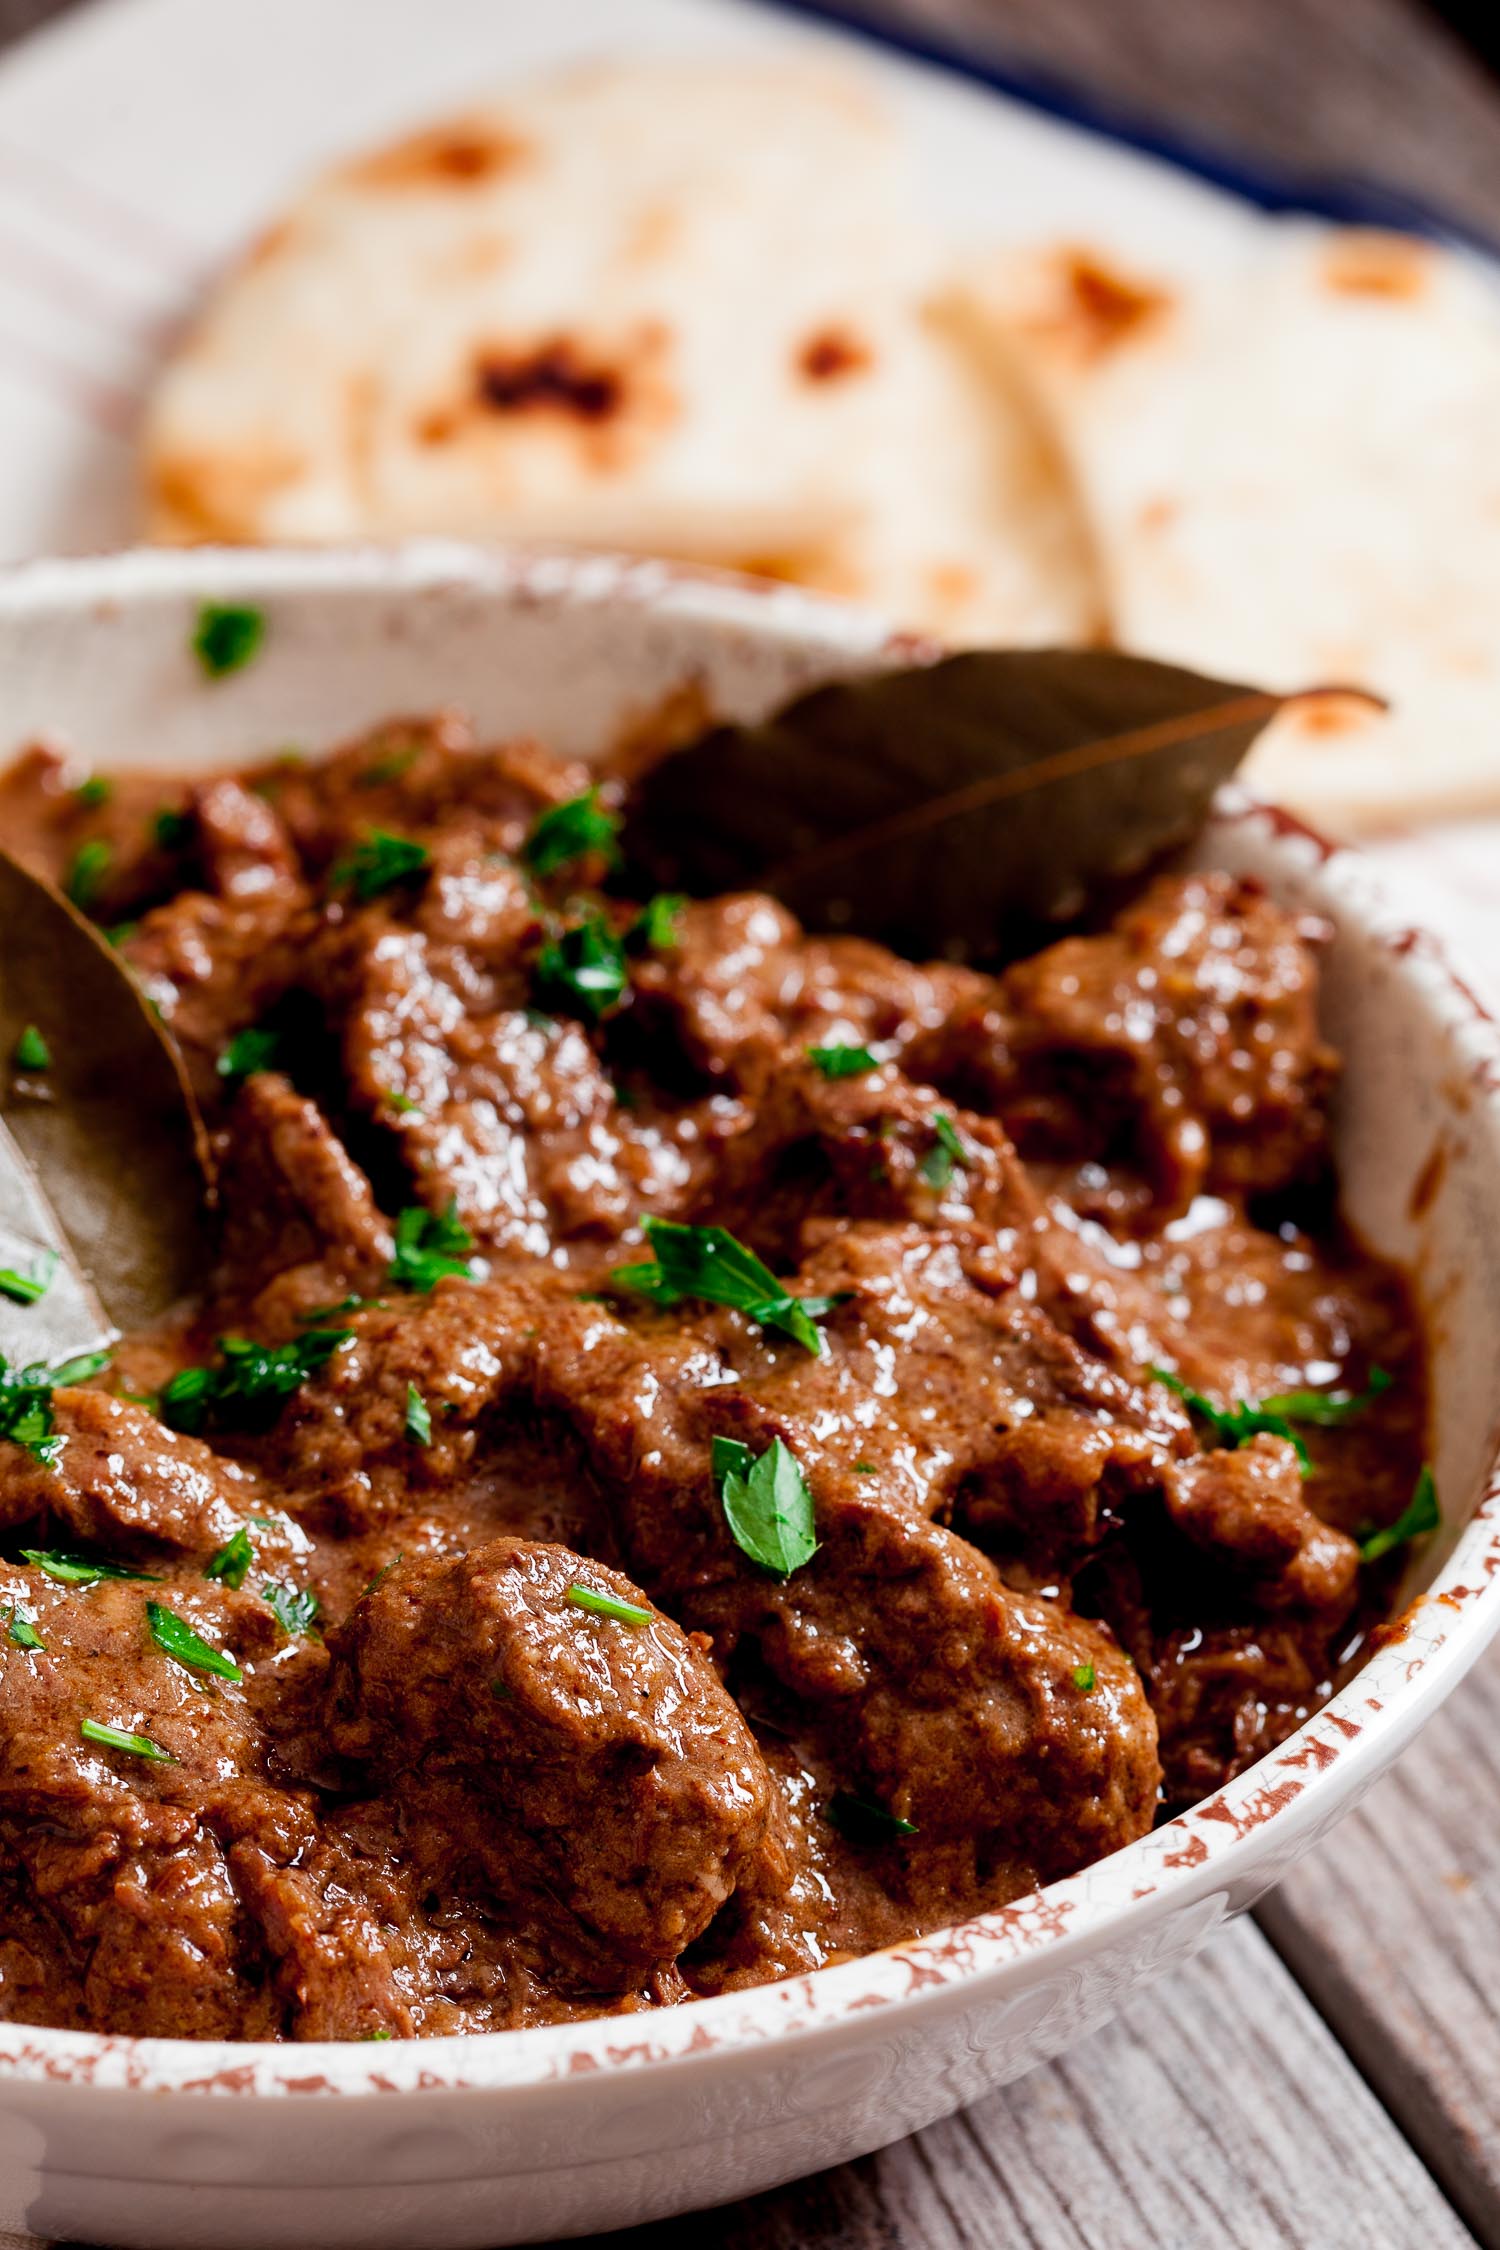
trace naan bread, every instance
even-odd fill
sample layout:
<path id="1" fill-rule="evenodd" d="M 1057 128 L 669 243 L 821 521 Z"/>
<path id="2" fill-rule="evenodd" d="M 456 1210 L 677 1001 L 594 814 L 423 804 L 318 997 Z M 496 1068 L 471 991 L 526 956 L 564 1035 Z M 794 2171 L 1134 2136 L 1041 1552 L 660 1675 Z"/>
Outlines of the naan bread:
<path id="1" fill-rule="evenodd" d="M 1125 648 L 1286 691 L 1332 682 L 1369 688 L 1390 701 L 1386 716 L 1355 700 L 1306 704 L 1282 716 L 1256 748 L 1246 774 L 1255 788 L 1345 828 L 1500 803 L 1500 316 L 1494 286 L 1463 258 L 1406 238 L 1342 232 L 1288 223 L 1239 270 L 1187 287 L 1120 270 L 1085 250 L 1063 248 L 996 259 L 961 292 L 963 314 L 1009 378 L 1023 374 L 1072 468 L 1098 547 L 1113 635 Z"/>
<path id="2" fill-rule="evenodd" d="M 584 69 L 495 102 L 340 168 L 311 188 L 222 287 L 158 388 L 148 421 L 146 462 L 151 532 L 162 540 L 313 541 L 429 533 L 611 545 L 770 572 L 866 598 L 906 624 L 969 639 L 1074 639 L 1098 629 L 1097 581 L 1069 485 L 1030 408 L 997 394 L 931 305 L 939 261 L 911 216 L 914 199 L 899 133 L 859 83 L 807 65 L 647 63 Z"/>

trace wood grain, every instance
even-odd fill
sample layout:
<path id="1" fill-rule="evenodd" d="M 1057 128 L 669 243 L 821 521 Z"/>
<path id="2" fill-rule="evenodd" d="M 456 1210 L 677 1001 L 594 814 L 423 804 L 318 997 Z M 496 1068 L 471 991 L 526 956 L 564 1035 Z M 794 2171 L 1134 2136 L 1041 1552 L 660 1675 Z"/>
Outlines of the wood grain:
<path id="1" fill-rule="evenodd" d="M 1500 2250 L 1500 1661 L 1493 1654 L 1460 1689 L 1398 1766 L 1261 1907 L 1261 1925 L 1488 2250 Z"/>
<path id="2" fill-rule="evenodd" d="M 1238 151 L 1318 176 L 1368 180 L 1435 202 L 1493 239 L 1500 239 L 1500 96 L 1486 71 L 1436 17 L 1410 0 L 1190 0 L 1002 0 L 834 0 L 845 15 L 920 29 L 1079 85 L 1141 117 L 1230 153 Z"/>
<path id="3" fill-rule="evenodd" d="M 716 2214 L 606 2240 L 624 2250 L 898 2250 L 1252 2250 L 1439 2250 L 1475 2242 L 1500 2250 L 1500 1661 L 1464 1687 L 1400 1767 L 1286 1882 L 1259 1918 L 1298 1982 L 1253 1925 L 1237 1924 L 1198 1962 L 1144 1996 L 1116 2025 L 1056 2064 L 894 2149 Z M 1500 234 L 1500 98 L 1484 72 L 1434 19 L 1408 0 L 1047 0 L 845 0 L 845 13 L 897 20 L 1086 85 L 1145 119 L 1315 174 L 1374 176 Z M 61 11 L 61 0 L 0 0 L 0 42 Z"/>
<path id="4" fill-rule="evenodd" d="M 596 2250 L 699 2250 L 708 2239 L 725 2250 L 1031 2250 L 1372 2250 L 1449 2250 L 1474 2242 L 1253 1925 L 1243 1921 L 1226 1930 L 1200 1959 L 1144 1997 L 1102 2034 L 984 2102 L 878 2155 L 716 2213 L 596 2240 Z"/>

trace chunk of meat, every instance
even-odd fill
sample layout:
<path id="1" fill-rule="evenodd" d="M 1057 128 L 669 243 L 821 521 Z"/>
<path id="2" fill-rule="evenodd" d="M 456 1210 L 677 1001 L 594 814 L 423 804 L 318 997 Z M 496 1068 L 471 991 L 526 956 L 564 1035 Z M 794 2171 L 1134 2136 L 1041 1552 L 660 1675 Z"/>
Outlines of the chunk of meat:
<path id="1" fill-rule="evenodd" d="M 1280 1190 L 1315 1176 L 1327 1162 L 1327 1100 L 1335 1062 L 1317 1027 L 1315 946 L 1324 926 L 1275 907 L 1252 881 L 1207 875 L 1162 878 L 1104 934 L 1066 940 L 1011 968 L 988 993 L 976 992 L 917 1052 L 912 1063 L 974 1105 L 1001 1115 L 1024 1156 L 1046 1160 L 1128 1160 L 1138 1167 L 1150 1192 L 1152 1224 L 1185 1208 L 1204 1186 L 1257 1194 Z"/>
<path id="2" fill-rule="evenodd" d="M 198 1439 L 171 1431 L 140 1405 L 92 1389 L 59 1389 L 53 1395 L 54 1431 L 63 1441 L 56 1465 L 44 1466 L 16 1445 L 0 1445 L 0 1522 L 16 1525 L 43 1518 L 64 1529 L 70 1542 L 96 1543 L 109 1553 L 131 1558 L 163 1551 L 207 1556 L 231 1537 L 247 1514 L 264 1501 L 257 1480 L 237 1464 L 222 1459 Z"/>
<path id="3" fill-rule="evenodd" d="M 5 1964 L 24 2008 L 28 1983 L 41 1982 L 43 2022 L 70 2021 L 121 2034 L 215 2037 L 269 2037 L 278 2026 L 260 1975 L 255 1933 L 236 1892 L 211 1817 L 212 1803 L 261 1766 L 261 1738 L 247 1687 L 212 1681 L 170 1660 L 146 1632 L 143 1586 L 125 1580 L 64 1588 L 34 1570 L 0 1566 L 0 1614 L 26 1617 L 42 1647 L 19 1646 L 10 1631 L 0 1667 L 0 1878 L 16 1911 L 7 1928 L 25 1957 Z M 270 1652 L 277 1634 L 270 1611 L 250 1597 L 201 1584 L 190 1593 L 173 1589 L 173 1606 L 196 1630 L 246 1661 Z M 161 1761 L 86 1739 L 85 1720 L 145 1738 L 165 1754 Z"/>
<path id="4" fill-rule="evenodd" d="M 252 1308 L 263 1324 L 275 1328 L 278 1308 L 285 1304 L 293 1313 L 378 1288 L 391 1262 L 394 1238 L 368 1183 L 313 1102 L 275 1072 L 252 1074 L 240 1091 L 219 1142 L 219 1207 L 224 1222 L 215 1290 L 220 1325 L 235 1308 Z"/>
<path id="5" fill-rule="evenodd" d="M 369 1766 L 409 1804 L 412 1818 L 447 1835 L 499 1901 L 545 1920 L 574 1977 L 604 1985 L 668 1964 L 706 1928 L 758 1851 L 769 1819 L 772 1784 L 741 1716 L 697 1645 L 617 1573 L 560 1549 L 500 1539 L 455 1560 L 399 1564 L 363 1599 L 338 1641 L 329 1736 L 344 1754 Z M 568 1599 L 578 1586 L 636 1613 L 630 1620 L 598 1615 Z"/>
<path id="6" fill-rule="evenodd" d="M 1344 1615 L 1352 1601 L 1359 1563 L 1358 1549 L 1352 1538 L 1322 1522 L 1305 1502 L 1301 1466 L 1293 1446 L 1285 1439 L 1261 1432 L 1239 1449 L 1220 1448 L 1178 1468 L 1166 1488 L 1171 1519 L 1194 1544 L 1252 1580 L 1255 1598 L 1274 1608 L 1298 1608 Z"/>

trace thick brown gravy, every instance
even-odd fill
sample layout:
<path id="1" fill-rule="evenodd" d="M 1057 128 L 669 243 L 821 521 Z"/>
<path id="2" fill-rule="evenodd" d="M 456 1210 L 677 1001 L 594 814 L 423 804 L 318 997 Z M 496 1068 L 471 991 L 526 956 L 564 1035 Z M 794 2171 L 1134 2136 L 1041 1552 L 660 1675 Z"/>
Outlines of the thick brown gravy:
<path id="1" fill-rule="evenodd" d="M 135 2034 L 362 2039 L 482 2030 L 665 2004 L 807 1969 L 994 1906 L 1117 1848 L 1284 1737 L 1357 1658 L 1395 1565 L 1362 1566 L 1355 1530 L 1399 1518 L 1419 1475 L 1426 1407 L 1421 1343 L 1402 1281 L 1338 1223 L 1325 1135 L 1336 1064 L 1316 1025 L 1318 931 L 1230 877 L 1164 877 L 1105 934 L 1068 940 L 996 977 L 902 960 L 857 939 L 810 939 L 768 898 L 624 903 L 598 849 L 548 860 L 598 829 L 598 807 L 545 822 L 588 778 L 532 749 L 477 750 L 440 722 L 393 727 L 317 766 L 287 761 L 185 787 L 134 775 L 100 797 L 40 750 L 0 780 L 0 834 L 59 879 L 90 843 L 88 900 L 177 1033 L 216 1138 L 223 1243 L 208 1300 L 50 1402 L 55 1459 L 0 1443 L 0 2015 Z M 670 1252 L 731 1276 L 731 1303 L 611 1279 Z M 1357 1394 L 1380 1393 L 1328 1422 L 1233 1412 L 1292 1391 Z M 701 1234 L 643 1240 L 644 1215 L 731 1234 L 773 1278 Z M 59 1552 L 144 1576 L 81 1575 Z M 1216 1425 L 1154 1370 L 1214 1402 Z"/>

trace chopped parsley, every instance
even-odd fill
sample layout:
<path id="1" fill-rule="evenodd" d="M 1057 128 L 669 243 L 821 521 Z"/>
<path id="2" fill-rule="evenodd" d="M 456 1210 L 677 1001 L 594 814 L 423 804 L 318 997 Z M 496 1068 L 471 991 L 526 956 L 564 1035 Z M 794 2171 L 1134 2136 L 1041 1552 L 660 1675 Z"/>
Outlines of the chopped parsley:
<path id="1" fill-rule="evenodd" d="M 207 676 L 218 679 L 245 667 L 258 653 L 265 637 L 266 621 L 263 611 L 247 606 L 207 603 L 201 605 L 191 646 Z"/>
<path id="2" fill-rule="evenodd" d="M 876 1464 L 867 1459 L 861 1458 L 853 1463 L 854 1473 L 863 1476 L 877 1474 Z"/>
<path id="3" fill-rule="evenodd" d="M 192 836 L 194 824 L 192 817 L 185 811 L 175 808 L 163 808 L 153 818 L 152 831 L 155 844 L 163 851 L 176 852 L 185 848 Z"/>
<path id="4" fill-rule="evenodd" d="M 45 1652 L 45 1645 L 36 1631 L 34 1622 L 17 1603 L 6 1611 L 6 1623 L 8 1635 L 13 1644 L 24 1649 Z"/>
<path id="5" fill-rule="evenodd" d="M 653 1614 L 649 1608 L 627 1602 L 575 1580 L 566 1590 L 564 1598 L 573 1606 L 633 1627 L 640 1627 L 650 1623 Z"/>
<path id="6" fill-rule="evenodd" d="M 95 903 L 113 859 L 111 845 L 103 838 L 94 838 L 82 843 L 74 854 L 64 880 L 64 889 L 67 896 L 80 911 L 89 912 Z"/>
<path id="7" fill-rule="evenodd" d="M 88 1718 L 80 1722 L 79 1732 L 84 1739 L 99 1746 L 138 1756 L 153 1762 L 168 1763 L 178 1762 L 172 1754 L 144 1734 L 125 1731 Z"/>
<path id="8" fill-rule="evenodd" d="M 357 778 L 361 788 L 379 787 L 399 779 L 409 770 L 421 753 L 421 743 L 410 743 L 379 759 L 363 770 Z"/>
<path id="9" fill-rule="evenodd" d="M 413 1099 L 404 1093 L 392 1088 L 381 1089 L 386 1104 L 399 1115 L 411 1115 L 420 1119 L 423 1114 L 419 1104 Z"/>
<path id="10" fill-rule="evenodd" d="M 118 949 L 129 943 L 137 934 L 140 926 L 138 921 L 131 920 L 112 925 L 104 932 L 107 942 L 113 947 Z"/>
<path id="11" fill-rule="evenodd" d="M 50 1068 L 52 1060 L 51 1051 L 39 1029 L 34 1025 L 27 1025 L 18 1036 L 13 1052 L 13 1061 L 19 1069 L 30 1072 L 42 1072 Z"/>
<path id="12" fill-rule="evenodd" d="M 204 1577 L 224 1584 L 232 1589 L 240 1589 L 255 1557 L 247 1526 L 241 1524 L 228 1541 L 216 1551 L 204 1568 Z"/>
<path id="13" fill-rule="evenodd" d="M 408 1382 L 404 1425 L 406 1437 L 424 1447 L 430 1446 L 432 1437 L 431 1413 L 426 1401 L 414 1383 Z"/>
<path id="14" fill-rule="evenodd" d="M 1260 1402 L 1260 1411 L 1292 1421 L 1319 1427 L 1337 1427 L 1359 1416 L 1376 1400 L 1392 1388 L 1394 1379 L 1384 1368 L 1374 1367 L 1370 1372 L 1366 1389 L 1362 1392 L 1297 1390 L 1268 1397 Z"/>
<path id="15" fill-rule="evenodd" d="M 1313 1463 L 1306 1443 L 1294 1425 L 1300 1423 L 1316 1427 L 1336 1427 L 1358 1416 L 1391 1387 L 1393 1379 L 1381 1368 L 1372 1369 L 1365 1392 L 1299 1390 L 1271 1396 L 1259 1402 L 1240 1400 L 1230 1409 L 1220 1409 L 1173 1372 L 1155 1365 L 1147 1369 L 1150 1379 L 1165 1386 L 1179 1396 L 1214 1448 L 1238 1448 L 1260 1432 L 1282 1437 L 1294 1446 L 1304 1475 L 1310 1473 Z"/>
<path id="16" fill-rule="evenodd" d="M 48 1251 L 44 1253 L 41 1263 L 33 1273 L 24 1275 L 14 1268 L 0 1267 L 0 1294 L 21 1305 L 35 1304 L 47 1293 L 59 1262 L 57 1252 Z"/>
<path id="17" fill-rule="evenodd" d="M 1424 1463 L 1408 1505 L 1392 1524 L 1367 1533 L 1360 1541 L 1360 1557 L 1365 1564 L 1373 1563 L 1397 1548 L 1430 1533 L 1439 1527 L 1441 1516 L 1432 1469 Z"/>
<path id="18" fill-rule="evenodd" d="M 359 904 L 367 903 L 388 890 L 424 875 L 430 865 L 430 851 L 417 840 L 375 829 L 331 869 L 329 880 L 333 888 L 351 887 Z"/>
<path id="19" fill-rule="evenodd" d="M 589 853 L 603 852 L 612 862 L 617 856 L 616 840 L 621 816 L 601 803 L 598 787 L 591 787 L 579 796 L 547 808 L 537 817 L 523 845 L 521 857 L 533 874 L 542 879 Z"/>
<path id="20" fill-rule="evenodd" d="M 842 1044 L 811 1046 L 807 1049 L 808 1058 L 826 1079 L 836 1080 L 857 1076 L 879 1067 L 877 1059 L 867 1047 Z"/>
<path id="21" fill-rule="evenodd" d="M 680 921 L 687 904 L 686 896 L 665 892 L 654 895 L 642 908 L 625 933 L 625 944 L 629 951 L 670 951 L 681 943 Z"/>
<path id="22" fill-rule="evenodd" d="M 250 1075 L 277 1067 L 281 1044 L 280 1035 L 273 1029 L 250 1026 L 238 1031 L 218 1056 L 215 1067 L 218 1076 L 235 1087 Z"/>
<path id="23" fill-rule="evenodd" d="M 469 1278 L 472 1270 L 468 1255 L 474 1248 L 473 1237 L 458 1217 L 455 1197 L 439 1215 L 421 1206 L 408 1206 L 397 1215 L 394 1232 L 394 1255 L 386 1278 L 397 1287 L 428 1294 L 440 1279 L 451 1276 Z"/>
<path id="24" fill-rule="evenodd" d="M 80 807 L 91 810 L 100 808 L 109 802 L 113 794 L 113 783 L 103 776 L 90 776 L 82 782 L 74 792 L 75 800 Z"/>
<path id="25" fill-rule="evenodd" d="M 795 1456 L 778 1436 L 757 1459 L 742 1441 L 717 1436 L 712 1440 L 711 1465 L 728 1528 L 741 1551 L 762 1567 L 784 1578 L 808 1562 L 817 1550 L 813 1496 Z"/>
<path id="26" fill-rule="evenodd" d="M 286 1399 L 354 1336 L 350 1329 L 310 1328 L 294 1341 L 271 1347 L 240 1336 L 220 1337 L 221 1365 L 184 1368 L 172 1377 L 158 1397 L 157 1412 L 170 1427 L 196 1434 L 209 1422 L 234 1427 L 257 1426 L 274 1417 Z"/>
<path id="27" fill-rule="evenodd" d="M 936 1113 L 931 1120 L 935 1143 L 918 1167 L 919 1178 L 927 1185 L 941 1192 L 950 1184 L 955 1167 L 967 1166 L 970 1153 L 957 1131 L 950 1117 L 943 1113 Z"/>
<path id="28" fill-rule="evenodd" d="M 24 1548 L 20 1550 L 23 1560 L 31 1564 L 59 1584 L 84 1585 L 106 1580 L 126 1580 L 159 1583 L 158 1575 L 100 1558 L 87 1557 L 68 1550 L 37 1550 Z"/>
<path id="29" fill-rule="evenodd" d="M 591 909 L 582 920 L 541 945 L 533 964 L 534 995 L 539 1006 L 553 1013 L 576 1016 L 593 1026 L 620 1001 L 628 984 L 625 952 L 620 939 L 603 913 Z"/>
<path id="30" fill-rule="evenodd" d="M 611 1286 L 644 1296 L 657 1305 L 671 1306 L 691 1297 L 735 1308 L 762 1327 L 782 1330 L 816 1357 L 826 1348 L 815 1320 L 828 1312 L 838 1300 L 831 1297 L 796 1298 L 786 1291 L 760 1259 L 727 1230 L 711 1225 L 689 1225 L 649 1215 L 642 1221 L 656 1260 L 617 1268 L 610 1275 Z"/>
<path id="31" fill-rule="evenodd" d="M 294 1638 L 306 1634 L 312 1626 L 319 1612 L 318 1596 L 309 1589 L 300 1589 L 281 1583 L 266 1583 L 261 1590 L 262 1597 L 270 1607 L 288 1637 Z"/>
<path id="32" fill-rule="evenodd" d="M 885 1844 L 897 1838 L 911 1836 L 918 1832 L 915 1824 L 891 1812 L 884 1807 L 845 1791 L 839 1791 L 826 1807 L 825 1818 L 846 1840 L 858 1844 Z"/>
<path id="33" fill-rule="evenodd" d="M 1087 1661 L 1074 1668 L 1072 1672 L 1073 1683 L 1078 1690 L 1085 1693 L 1092 1692 L 1096 1686 L 1097 1676 L 1095 1663 Z"/>
<path id="34" fill-rule="evenodd" d="M 174 1613 L 158 1602 L 147 1601 L 146 1614 L 151 1633 L 158 1646 L 172 1659 L 187 1668 L 207 1672 L 239 1684 L 243 1677 L 241 1669 L 232 1658 L 203 1639 Z"/>
<path id="35" fill-rule="evenodd" d="M 79 1383 L 98 1373 L 108 1362 L 109 1353 L 101 1351 L 78 1356 L 51 1369 L 39 1362 L 13 1371 L 4 1356 L 0 1354 L 0 1437 L 18 1444 L 43 1466 L 51 1466 L 60 1454 L 64 1439 L 54 1434 L 52 1395 L 55 1389 Z"/>

